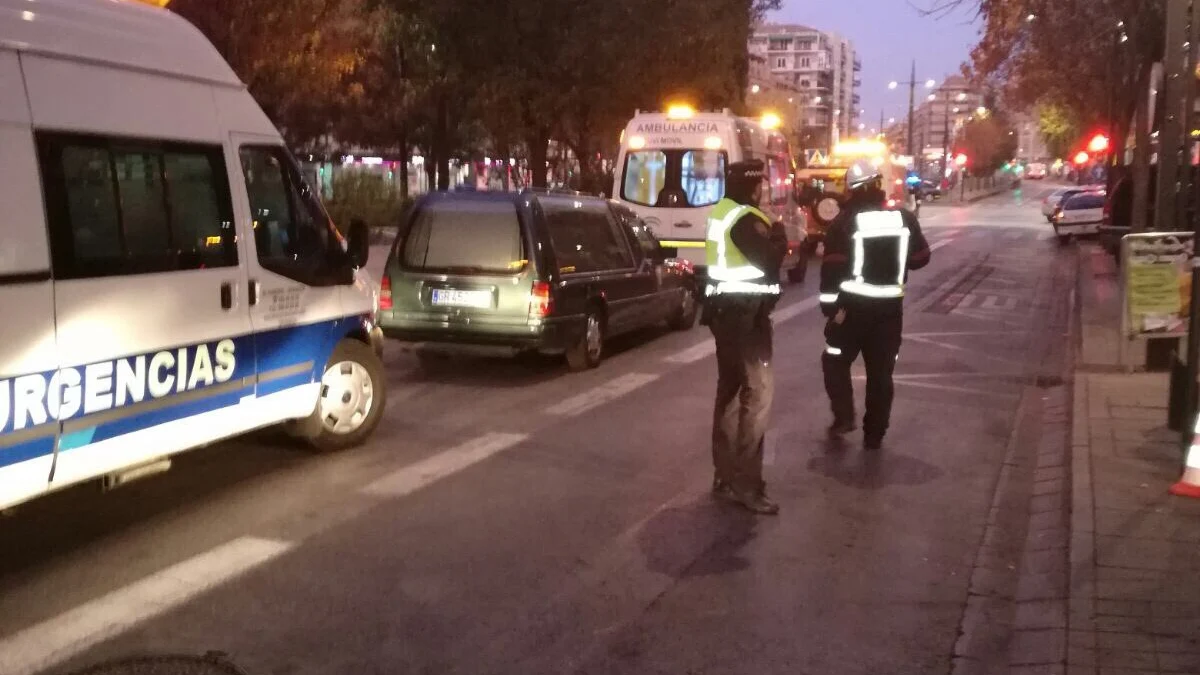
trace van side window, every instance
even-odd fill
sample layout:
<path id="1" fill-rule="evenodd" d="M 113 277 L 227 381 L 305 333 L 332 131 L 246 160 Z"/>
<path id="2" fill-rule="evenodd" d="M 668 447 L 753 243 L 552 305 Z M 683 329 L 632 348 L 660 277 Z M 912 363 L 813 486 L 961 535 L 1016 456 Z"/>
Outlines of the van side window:
<path id="1" fill-rule="evenodd" d="M 546 199 L 541 202 L 551 240 L 561 273 L 582 273 L 634 268 L 634 264 L 631 250 L 626 239 L 617 230 L 617 223 L 613 220 L 605 204 L 593 205 L 567 199 Z"/>
<path id="2" fill-rule="evenodd" d="M 783 156 L 773 155 L 767 159 L 770 203 L 777 206 L 787 206 L 791 194 L 791 186 L 789 181 L 791 174 L 787 159 Z"/>
<path id="3" fill-rule="evenodd" d="M 303 180 L 294 162 L 283 148 L 275 146 L 245 146 L 240 149 L 240 158 L 246 182 L 257 254 L 263 268 L 292 279 L 314 285 L 337 283 L 335 271 L 339 268 L 348 266 L 342 241 L 320 203 Z"/>
<path id="4" fill-rule="evenodd" d="M 37 141 L 55 277 L 62 280 L 236 266 L 238 262 L 235 231 L 221 146 L 38 132 Z"/>

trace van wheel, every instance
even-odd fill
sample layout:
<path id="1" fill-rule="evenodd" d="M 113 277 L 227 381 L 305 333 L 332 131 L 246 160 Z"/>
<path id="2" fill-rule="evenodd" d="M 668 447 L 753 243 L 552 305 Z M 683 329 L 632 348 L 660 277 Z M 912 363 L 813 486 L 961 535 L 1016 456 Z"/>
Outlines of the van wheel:
<path id="1" fill-rule="evenodd" d="M 668 322 L 670 329 L 681 331 L 689 330 L 694 326 L 698 313 L 698 302 L 695 293 L 690 289 L 684 288 L 679 308 Z"/>
<path id="2" fill-rule="evenodd" d="M 1071 235 L 1067 235 L 1059 234 L 1057 237 L 1058 244 L 1061 246 L 1066 246 L 1070 244 L 1071 240 Z"/>
<path id="3" fill-rule="evenodd" d="M 338 451 L 360 445 L 369 437 L 381 420 L 386 401 L 386 388 L 382 363 L 371 348 L 360 341 L 348 338 L 343 340 L 336 346 L 322 375 L 320 397 L 312 414 L 307 418 L 291 423 L 289 432 L 309 443 L 314 449 L 324 452 Z"/>
<path id="4" fill-rule="evenodd" d="M 567 349 L 565 356 L 570 370 L 577 372 L 597 367 L 602 359 L 604 347 L 604 326 L 602 317 L 596 308 L 588 309 L 585 321 L 585 330 L 576 343 Z"/>

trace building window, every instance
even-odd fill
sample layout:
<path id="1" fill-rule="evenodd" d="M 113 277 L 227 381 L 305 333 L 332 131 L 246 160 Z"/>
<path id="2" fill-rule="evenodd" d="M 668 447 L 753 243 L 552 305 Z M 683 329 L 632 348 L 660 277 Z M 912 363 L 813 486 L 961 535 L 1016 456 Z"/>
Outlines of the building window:
<path id="1" fill-rule="evenodd" d="M 790 49 L 791 45 L 791 38 L 772 38 L 769 43 L 770 50 L 781 51 Z"/>
<path id="2" fill-rule="evenodd" d="M 811 68 L 811 59 L 807 57 L 801 58 L 801 68 Z"/>
<path id="3" fill-rule="evenodd" d="M 797 48 L 800 51 L 811 51 L 813 48 L 813 41 L 802 41 L 798 43 Z"/>
<path id="4" fill-rule="evenodd" d="M 803 88 L 809 88 L 811 85 L 811 81 L 806 79 L 800 81 L 800 86 Z"/>
<path id="5" fill-rule="evenodd" d="M 775 62 L 775 68 L 787 68 L 787 61 L 786 57 L 778 57 Z"/>

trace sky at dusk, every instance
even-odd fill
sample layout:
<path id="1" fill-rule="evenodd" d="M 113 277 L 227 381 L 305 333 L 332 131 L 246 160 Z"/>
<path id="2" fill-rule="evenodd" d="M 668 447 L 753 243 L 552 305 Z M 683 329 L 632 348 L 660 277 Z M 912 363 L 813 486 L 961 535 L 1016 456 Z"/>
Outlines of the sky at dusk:
<path id="1" fill-rule="evenodd" d="M 930 78 L 940 80 L 959 71 L 960 65 L 968 59 L 971 47 L 977 42 L 979 25 L 975 18 L 975 2 L 968 0 L 964 8 L 942 18 L 922 16 L 918 8 L 929 8 L 935 0 L 784 0 L 782 9 L 769 15 L 768 21 L 783 23 L 801 23 L 820 30 L 836 32 L 852 40 L 862 62 L 861 107 L 867 110 L 862 120 L 870 127 L 877 127 L 881 109 L 890 117 L 903 118 L 907 111 L 908 98 L 905 86 L 891 92 L 886 85 L 893 80 L 908 80 L 912 58 L 917 60 L 917 79 L 923 81 Z"/>

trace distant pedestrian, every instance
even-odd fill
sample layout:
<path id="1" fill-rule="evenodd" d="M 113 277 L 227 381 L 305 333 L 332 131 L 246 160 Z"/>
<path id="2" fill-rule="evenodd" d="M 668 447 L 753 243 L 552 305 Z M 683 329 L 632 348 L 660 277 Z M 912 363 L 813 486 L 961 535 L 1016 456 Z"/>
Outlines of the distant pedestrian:
<path id="1" fill-rule="evenodd" d="M 787 239 L 781 223 L 774 223 L 758 208 L 766 172 L 762 160 L 751 160 L 732 164 L 727 171 L 726 196 L 714 206 L 707 223 L 706 251 L 708 283 L 704 317 L 716 340 L 718 379 L 712 434 L 712 447 L 715 472 L 713 491 L 716 496 L 734 501 L 757 514 L 776 514 L 780 507 L 766 497 L 762 466 L 764 440 L 774 393 L 772 366 L 772 328 L 770 314 L 780 296 L 780 269 L 787 250 Z"/>

